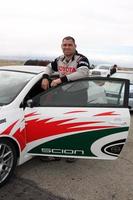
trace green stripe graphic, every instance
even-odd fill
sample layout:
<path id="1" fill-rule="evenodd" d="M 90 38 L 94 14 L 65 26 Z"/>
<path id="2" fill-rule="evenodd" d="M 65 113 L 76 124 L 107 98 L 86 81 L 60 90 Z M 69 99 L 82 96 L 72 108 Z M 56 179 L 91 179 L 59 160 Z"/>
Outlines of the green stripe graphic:
<path id="1" fill-rule="evenodd" d="M 83 156 L 96 157 L 91 151 L 91 145 L 97 140 L 106 136 L 108 136 L 112 134 L 116 134 L 121 132 L 128 131 L 129 127 L 121 127 L 119 128 L 115 128 L 100 130 L 84 132 L 72 135 L 66 136 L 49 141 L 38 146 L 29 151 L 28 153 L 41 154 L 53 154 L 53 152 L 49 151 L 47 153 L 44 151 L 41 150 L 44 149 L 60 149 L 58 152 L 58 150 L 54 152 L 55 155 L 66 155 L 73 156 L 72 151 L 69 153 L 69 150 L 72 150 L 75 152 L 74 150 L 83 150 L 84 154 L 82 154 L 82 151 L 76 151 L 76 156 Z M 68 151 L 62 151 L 64 150 L 68 150 Z M 110 142 L 109 140 L 108 144 Z"/>

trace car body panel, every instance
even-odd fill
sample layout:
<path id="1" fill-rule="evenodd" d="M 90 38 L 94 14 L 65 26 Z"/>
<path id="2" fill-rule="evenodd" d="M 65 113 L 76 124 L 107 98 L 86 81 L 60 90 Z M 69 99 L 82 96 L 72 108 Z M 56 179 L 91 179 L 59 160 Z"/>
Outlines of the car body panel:
<path id="1" fill-rule="evenodd" d="M 75 108 L 77 109 L 71 108 L 37 108 L 32 109 L 28 108 L 26 110 L 26 115 L 27 145 L 27 152 L 33 155 L 63 156 L 68 156 L 85 158 L 112 159 L 116 159 L 118 155 L 110 152 L 104 153 L 104 146 L 111 143 L 115 141 L 116 143 L 120 141 L 124 143 L 127 137 L 129 124 L 129 116 L 126 109 L 121 111 L 120 107 L 116 112 L 116 109 L 111 108 Z M 126 117 L 122 117 L 124 113 Z M 115 135 L 118 139 L 116 141 Z M 32 114 L 30 110 L 33 110 Z"/>
<path id="2" fill-rule="evenodd" d="M 21 66 L 17 65 L 19 66 L 6 66 L 0 67 L 0 70 L 4 70 L 15 71 L 23 72 L 32 73 L 38 74 L 42 72 L 45 72 L 45 67 L 41 66 L 36 66 L 38 67 L 34 66 L 23 66 L 19 65 Z"/>

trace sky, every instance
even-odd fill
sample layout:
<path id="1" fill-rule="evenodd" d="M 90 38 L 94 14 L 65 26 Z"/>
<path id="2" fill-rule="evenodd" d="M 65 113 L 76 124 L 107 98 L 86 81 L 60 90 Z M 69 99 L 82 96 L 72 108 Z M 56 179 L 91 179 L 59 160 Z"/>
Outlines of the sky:
<path id="1" fill-rule="evenodd" d="M 17 57 L 38 58 L 55 57 L 62 54 L 61 46 L 61 42 L 64 37 L 69 35 L 74 37 L 76 41 L 78 51 L 88 57 L 89 60 L 93 63 L 97 62 L 102 63 L 114 63 L 123 66 L 133 66 L 133 0 L 93 0 L 47 0 L 0 0 L 0 58 L 8 56 L 11 57 Z"/>

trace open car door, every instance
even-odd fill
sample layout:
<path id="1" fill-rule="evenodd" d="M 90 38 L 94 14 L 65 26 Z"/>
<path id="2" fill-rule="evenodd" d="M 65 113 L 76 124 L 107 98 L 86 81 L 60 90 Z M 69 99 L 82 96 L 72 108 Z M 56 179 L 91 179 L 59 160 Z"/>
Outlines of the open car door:
<path id="1" fill-rule="evenodd" d="M 106 159 L 114 160 L 118 157 L 127 139 L 130 120 L 128 105 L 129 81 L 124 79 L 93 77 L 79 80 L 61 85 L 43 92 L 32 99 L 33 101 L 33 107 L 26 107 L 25 112 L 27 147 L 28 154 L 36 155 L 83 158 Z"/>

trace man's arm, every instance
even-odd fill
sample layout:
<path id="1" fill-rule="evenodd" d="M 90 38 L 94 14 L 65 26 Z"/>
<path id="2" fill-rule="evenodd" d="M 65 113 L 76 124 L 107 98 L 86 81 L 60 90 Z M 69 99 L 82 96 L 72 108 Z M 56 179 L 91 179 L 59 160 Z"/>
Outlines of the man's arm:
<path id="1" fill-rule="evenodd" d="M 42 78 L 43 78 L 41 85 L 41 87 L 45 90 L 46 90 L 50 87 L 49 84 L 50 84 L 49 81 L 50 77 L 52 73 L 53 72 L 58 70 L 57 67 L 57 59 L 54 60 L 54 61 L 47 65 L 47 68 L 46 66 L 45 71 L 46 69 L 45 74 L 44 73 Z"/>
<path id="2" fill-rule="evenodd" d="M 50 79 L 49 78 L 54 71 L 58 71 L 57 66 L 57 57 L 56 59 L 47 65 L 45 69 L 46 71 L 44 72 L 47 72 L 43 75 L 43 79 L 44 78 Z"/>

